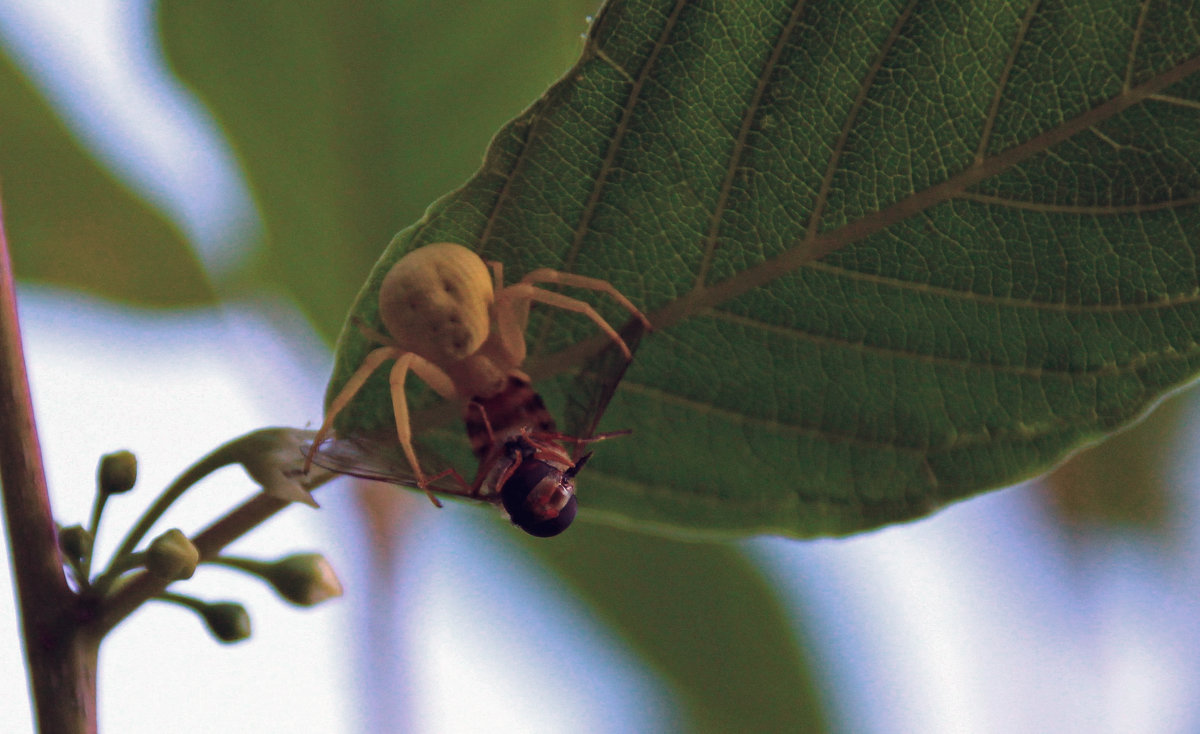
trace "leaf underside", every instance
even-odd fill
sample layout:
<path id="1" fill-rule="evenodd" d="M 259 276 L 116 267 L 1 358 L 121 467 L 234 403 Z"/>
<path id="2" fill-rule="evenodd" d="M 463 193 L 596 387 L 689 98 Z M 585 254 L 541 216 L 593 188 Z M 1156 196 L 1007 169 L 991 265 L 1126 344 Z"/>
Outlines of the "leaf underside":
<path id="1" fill-rule="evenodd" d="M 582 516 L 691 534 L 841 534 L 921 516 L 946 503 L 1040 473 L 1071 451 L 1130 422 L 1166 392 L 1190 380 L 1200 366 L 1197 255 L 1200 206 L 1200 7 L 1179 2 L 748 2 L 634 0 L 609 3 L 593 23 L 581 62 L 535 104 L 496 135 L 480 172 L 393 240 L 365 285 L 351 314 L 378 328 L 378 285 L 390 265 L 413 247 L 440 241 L 461 242 L 504 264 L 508 280 L 542 266 L 608 279 L 654 321 L 600 428 L 632 428 L 635 436 L 604 443 L 580 480 Z M 537 307 L 530 328 L 531 369 L 552 408 L 564 404 L 570 376 L 601 343 L 589 321 Z M 342 434 L 383 431 L 394 425 L 385 373 L 370 381 L 338 420 Z M 343 329 L 330 394 L 335 393 L 373 345 L 355 327 Z M 611 322 L 621 324 L 622 311 L 600 296 L 590 299 Z"/>

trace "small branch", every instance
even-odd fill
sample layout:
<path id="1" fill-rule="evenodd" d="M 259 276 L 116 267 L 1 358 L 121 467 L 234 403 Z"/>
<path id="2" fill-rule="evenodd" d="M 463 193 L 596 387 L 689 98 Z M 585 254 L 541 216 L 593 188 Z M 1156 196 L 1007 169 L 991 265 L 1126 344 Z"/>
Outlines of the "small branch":
<path id="1" fill-rule="evenodd" d="M 97 641 L 80 634 L 79 617 L 86 613 L 66 582 L 47 490 L 21 342 L 12 265 L 0 209 L 0 473 L 9 543 L 15 579 L 31 686 L 40 731 L 70 733 L 95 731 L 95 673 Z"/>
<path id="2" fill-rule="evenodd" d="M 220 468 L 237 462 L 237 457 L 228 448 L 228 444 L 214 451 L 190 467 L 170 484 L 156 500 L 143 514 L 127 534 L 121 545 L 113 554 L 114 566 L 125 566 L 108 570 L 97 580 L 96 587 L 102 591 L 110 580 L 128 568 L 123 559 L 133 553 L 137 546 L 152 527 L 181 495 L 194 484 Z"/>
<path id="3" fill-rule="evenodd" d="M 280 437 L 285 435 L 298 436 L 297 432 L 286 429 L 264 429 L 234 440 L 216 450 L 184 473 L 163 495 L 162 500 L 177 495 L 176 487 L 196 482 L 203 473 L 235 461 L 242 464 L 255 480 L 261 483 L 265 491 L 255 495 L 192 538 L 202 562 L 215 559 L 225 547 L 266 520 L 303 495 L 311 502 L 310 493 L 337 475 L 316 467 L 310 475 L 302 475 L 287 466 L 288 458 L 294 453 L 290 463 L 299 466 L 303 457 L 298 444 L 279 443 Z M 144 571 L 114 584 L 115 590 L 104 600 L 99 613 L 92 623 L 93 634 L 102 637 L 146 601 L 162 593 L 169 582 Z M 284 453 L 283 457 L 266 449 L 273 446 Z M 146 516 L 162 514 L 152 509 Z M 259 457 L 260 461 L 254 461 L 249 457 Z"/>
<path id="4" fill-rule="evenodd" d="M 199 550 L 202 561 L 213 559 L 229 544 L 291 503 L 259 493 L 191 539 Z M 103 610 L 94 623 L 96 635 L 103 636 L 147 600 L 162 593 L 170 582 L 143 571 L 122 584 L 104 603 Z"/>

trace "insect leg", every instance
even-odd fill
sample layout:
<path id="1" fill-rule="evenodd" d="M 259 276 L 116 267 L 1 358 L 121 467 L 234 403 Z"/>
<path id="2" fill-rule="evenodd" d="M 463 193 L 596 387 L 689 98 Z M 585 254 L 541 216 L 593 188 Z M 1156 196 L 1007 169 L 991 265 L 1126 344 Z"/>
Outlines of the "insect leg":
<path id="1" fill-rule="evenodd" d="M 470 483 L 469 484 L 455 468 L 449 467 L 434 475 L 429 477 L 427 481 L 431 483 L 447 476 L 451 477 L 461 488 L 459 492 L 454 494 L 466 497 L 476 497 L 476 492 Z M 442 491 L 448 493 L 452 493 L 448 490 L 443 489 Z"/>
<path id="2" fill-rule="evenodd" d="M 363 336 L 370 341 L 380 344 L 387 345 L 395 345 L 394 340 L 369 325 L 361 318 L 354 315 L 351 319 L 351 324 L 356 327 Z"/>
<path id="3" fill-rule="evenodd" d="M 640 310 L 609 282 L 605 280 L 543 268 L 529 272 L 520 282 L 529 283 L 543 282 L 560 284 L 602 292 L 608 295 L 642 322 L 647 330 L 651 330 L 652 326 L 647 318 Z"/>
<path id="4" fill-rule="evenodd" d="M 589 304 L 574 298 L 536 287 L 526 282 L 522 282 L 505 289 L 505 294 L 515 302 L 522 300 L 529 301 L 537 301 L 566 310 L 583 314 L 593 321 L 609 338 L 621 348 L 626 360 L 632 359 L 632 353 L 618 333 Z"/>
<path id="5" fill-rule="evenodd" d="M 474 408 L 478 411 L 486 432 L 489 446 L 495 445 L 495 437 L 493 429 L 485 408 L 481 403 L 476 400 L 472 400 L 468 405 L 468 409 Z"/>
<path id="6" fill-rule="evenodd" d="M 428 487 L 432 479 L 426 477 L 421 469 L 412 444 L 412 433 L 405 389 L 406 377 L 410 369 L 444 398 L 454 399 L 457 394 L 451 379 L 443 370 L 422 357 L 411 352 L 406 352 L 397 358 L 389 376 L 389 380 L 398 439 L 411 468 L 415 474 L 421 487 L 435 506 L 442 507 L 440 502 Z"/>
<path id="7" fill-rule="evenodd" d="M 372 373 L 386 360 L 397 357 L 403 352 L 395 347 L 381 347 L 370 352 L 359 367 L 347 381 L 338 395 L 330 404 L 321 427 L 314 438 L 303 467 L 303 471 L 306 475 L 311 467 L 312 461 L 320 445 L 328 433 L 336 416 L 358 392 Z"/>

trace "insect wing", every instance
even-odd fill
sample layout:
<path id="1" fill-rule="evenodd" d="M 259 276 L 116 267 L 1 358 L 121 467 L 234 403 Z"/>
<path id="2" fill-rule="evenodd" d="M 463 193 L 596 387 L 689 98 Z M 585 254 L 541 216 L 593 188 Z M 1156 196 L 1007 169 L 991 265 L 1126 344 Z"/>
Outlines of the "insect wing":
<path id="1" fill-rule="evenodd" d="M 358 437 L 329 439 L 322 443 L 313 459 L 315 464 L 327 470 L 364 479 L 389 483 L 419 489 L 419 483 L 400 446 L 395 441 Z M 451 464 L 426 447 L 418 445 L 414 447 L 418 452 L 418 458 L 426 475 L 435 476 L 450 468 Z M 443 476 L 429 483 L 428 488 L 434 492 L 457 496 L 467 496 L 464 487 L 450 476 Z"/>
<path id="2" fill-rule="evenodd" d="M 594 435 L 602 416 L 631 362 L 615 343 L 610 343 L 584 366 L 573 382 L 568 395 L 564 415 L 564 427 L 567 435 L 583 438 L 590 438 Z M 627 322 L 619 334 L 634 355 L 646 330 L 639 319 L 634 318 Z"/>

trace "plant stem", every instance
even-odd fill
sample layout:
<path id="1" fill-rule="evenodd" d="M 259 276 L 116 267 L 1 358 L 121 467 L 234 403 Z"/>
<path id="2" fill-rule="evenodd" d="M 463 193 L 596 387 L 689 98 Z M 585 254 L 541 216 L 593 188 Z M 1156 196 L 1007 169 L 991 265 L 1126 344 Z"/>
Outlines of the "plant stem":
<path id="1" fill-rule="evenodd" d="M 3 490 L 5 516 L 36 718 L 40 731 L 68 734 L 96 732 L 96 670 L 98 642 L 81 624 L 88 618 L 91 606 L 71 592 L 65 577 L 42 464 L 19 327 L 12 266 L 0 208 L 0 482 Z"/>
<path id="2" fill-rule="evenodd" d="M 269 518 L 291 503 L 263 494 L 257 494 L 191 539 L 200 552 L 201 561 L 209 561 L 216 557 L 224 547 Z M 147 600 L 162 593 L 170 582 L 143 571 L 119 586 L 105 602 L 102 613 L 94 621 L 94 635 L 103 636 Z"/>
<path id="3" fill-rule="evenodd" d="M 273 563 L 246 558 L 231 556 L 219 556 L 205 561 L 211 565 L 217 565 L 241 571 L 256 576 L 263 577 L 266 572 L 270 569 Z"/>
<path id="4" fill-rule="evenodd" d="M 110 584 L 117 579 L 123 574 L 146 564 L 146 557 L 147 555 L 145 551 L 128 554 L 114 561 L 110 569 L 106 572 L 106 576 L 111 576 Z M 98 583 L 93 586 L 97 594 L 103 596 L 104 588 Z"/>
<path id="5" fill-rule="evenodd" d="M 94 498 L 93 506 L 87 530 L 92 538 L 91 547 L 82 559 L 79 570 L 81 583 L 89 583 L 96 539 L 98 535 L 99 523 L 109 495 L 97 489 Z"/>
<path id="6" fill-rule="evenodd" d="M 123 557 L 132 553 L 140 542 L 171 505 L 188 489 L 202 479 L 219 469 L 237 462 L 237 455 L 229 448 L 231 444 L 226 444 L 207 455 L 186 470 L 172 482 L 143 514 L 127 534 L 121 545 L 113 554 L 114 564 L 119 563 Z"/>
<path id="7" fill-rule="evenodd" d="M 192 610 L 202 614 L 207 605 L 199 600 L 189 596 L 165 592 L 151 598 L 161 601 L 178 605 Z"/>

